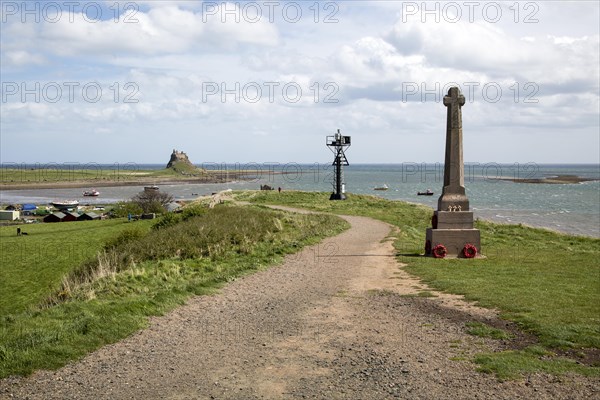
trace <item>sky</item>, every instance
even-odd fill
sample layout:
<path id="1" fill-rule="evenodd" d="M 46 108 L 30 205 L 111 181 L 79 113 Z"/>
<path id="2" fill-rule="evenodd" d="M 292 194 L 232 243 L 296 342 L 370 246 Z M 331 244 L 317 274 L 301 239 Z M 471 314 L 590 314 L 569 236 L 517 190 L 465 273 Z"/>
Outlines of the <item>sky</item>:
<path id="1" fill-rule="evenodd" d="M 0 160 L 4 166 L 14 163 L 166 163 L 173 148 L 185 151 L 194 163 L 328 162 L 332 158 L 324 139 L 339 130 L 353 139 L 347 154 L 350 163 L 444 162 L 446 115 L 443 97 L 451 86 L 458 86 L 467 99 L 462 112 L 465 162 L 529 163 L 600 163 L 600 3 L 596 1 L 425 2 L 399 1 L 259 1 L 255 2 L 187 1 L 1 1 L 0 51 Z"/>

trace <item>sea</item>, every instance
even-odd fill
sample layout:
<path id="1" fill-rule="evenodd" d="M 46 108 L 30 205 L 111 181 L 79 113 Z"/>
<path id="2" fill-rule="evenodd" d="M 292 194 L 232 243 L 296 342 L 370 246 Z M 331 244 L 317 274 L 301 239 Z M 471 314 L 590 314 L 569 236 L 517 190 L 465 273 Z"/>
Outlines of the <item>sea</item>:
<path id="1" fill-rule="evenodd" d="M 502 223 L 521 224 L 552 229 L 566 233 L 600 238 L 600 164 L 556 165 L 531 163 L 523 164 L 467 163 L 465 167 L 465 185 L 471 208 L 477 218 Z M 422 204 L 435 208 L 443 186 L 443 164 L 402 163 L 398 164 L 354 164 L 344 167 L 345 190 L 350 197 L 353 193 L 373 195 L 392 200 L 400 200 Z M 160 184 L 160 189 L 172 194 L 176 200 L 191 200 L 197 197 L 228 189 L 236 190 L 257 189 L 264 184 L 284 190 L 332 191 L 333 167 L 328 163 L 303 164 L 291 163 L 262 163 L 242 164 L 212 163 L 198 166 L 210 169 L 227 170 L 233 173 L 242 170 L 255 170 L 256 174 L 248 179 L 219 184 L 205 183 L 184 184 L 180 183 Z M 46 204 L 52 201 L 70 199 L 79 200 L 81 204 L 100 205 L 126 200 L 142 190 L 142 186 L 98 187 L 101 194 L 98 198 L 83 197 L 81 188 L 0 190 L 0 204 L 20 203 Z M 125 179 L 127 174 L 140 170 L 165 168 L 163 164 L 139 164 L 134 166 L 96 165 L 92 166 L 100 174 L 118 174 Z M 514 182 L 510 179 L 530 179 L 554 177 L 561 175 L 572 175 L 595 180 L 572 184 L 543 184 Z M 419 196 L 416 192 L 422 192 L 428 189 L 434 192 L 434 196 Z M 388 190 L 379 192 L 373 189 L 387 184 Z"/>

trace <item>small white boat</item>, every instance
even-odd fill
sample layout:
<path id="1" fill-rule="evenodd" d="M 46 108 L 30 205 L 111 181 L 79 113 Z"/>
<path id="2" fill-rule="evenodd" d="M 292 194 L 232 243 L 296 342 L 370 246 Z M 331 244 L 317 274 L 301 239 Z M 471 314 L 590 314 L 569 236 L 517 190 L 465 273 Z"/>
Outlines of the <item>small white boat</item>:
<path id="1" fill-rule="evenodd" d="M 96 197 L 100 195 L 100 194 L 101 193 L 94 189 L 91 189 L 91 190 L 83 192 L 83 196 L 90 197 Z"/>
<path id="2" fill-rule="evenodd" d="M 381 185 L 383 186 L 376 187 L 372 190 L 384 191 L 389 189 L 388 185 L 386 184 Z"/>

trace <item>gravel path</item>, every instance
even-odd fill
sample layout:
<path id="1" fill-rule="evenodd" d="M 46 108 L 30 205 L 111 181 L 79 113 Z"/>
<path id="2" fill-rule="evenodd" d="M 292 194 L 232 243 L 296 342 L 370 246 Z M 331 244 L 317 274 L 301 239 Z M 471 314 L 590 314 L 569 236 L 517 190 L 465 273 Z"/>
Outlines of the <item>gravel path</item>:
<path id="1" fill-rule="evenodd" d="M 342 234 L 287 258 L 283 265 L 265 270 L 231 283 L 217 295 L 192 298 L 187 304 L 162 317 L 152 318 L 150 327 L 116 344 L 107 346 L 55 372 L 41 371 L 25 379 L 11 378 L 0 381 L 0 398 L 59 399 L 214 399 L 310 398 L 327 399 L 499 399 L 600 398 L 600 381 L 576 376 L 558 378 L 541 374 L 533 375 L 524 380 L 500 383 L 492 376 L 475 372 L 475 366 L 466 360 L 476 351 L 501 348 L 502 343 L 465 334 L 464 323 L 473 319 L 497 321 L 494 312 L 469 305 L 456 296 L 443 295 L 436 298 L 402 297 L 423 286 L 403 272 L 396 260 L 390 240 L 385 240 L 392 228 L 387 224 L 364 217 L 345 217 L 353 227 Z"/>

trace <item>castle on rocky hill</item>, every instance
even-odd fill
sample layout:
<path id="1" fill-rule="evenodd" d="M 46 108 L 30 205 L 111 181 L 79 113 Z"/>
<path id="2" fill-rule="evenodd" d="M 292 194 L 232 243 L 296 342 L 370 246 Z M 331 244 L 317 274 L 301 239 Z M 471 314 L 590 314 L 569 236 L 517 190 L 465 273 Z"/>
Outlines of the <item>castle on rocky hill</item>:
<path id="1" fill-rule="evenodd" d="M 178 163 L 183 163 L 187 164 L 192 167 L 194 167 L 194 166 L 189 159 L 186 153 L 185 152 L 174 149 L 172 153 L 169 161 L 166 167 L 167 169 L 175 167 Z"/>

